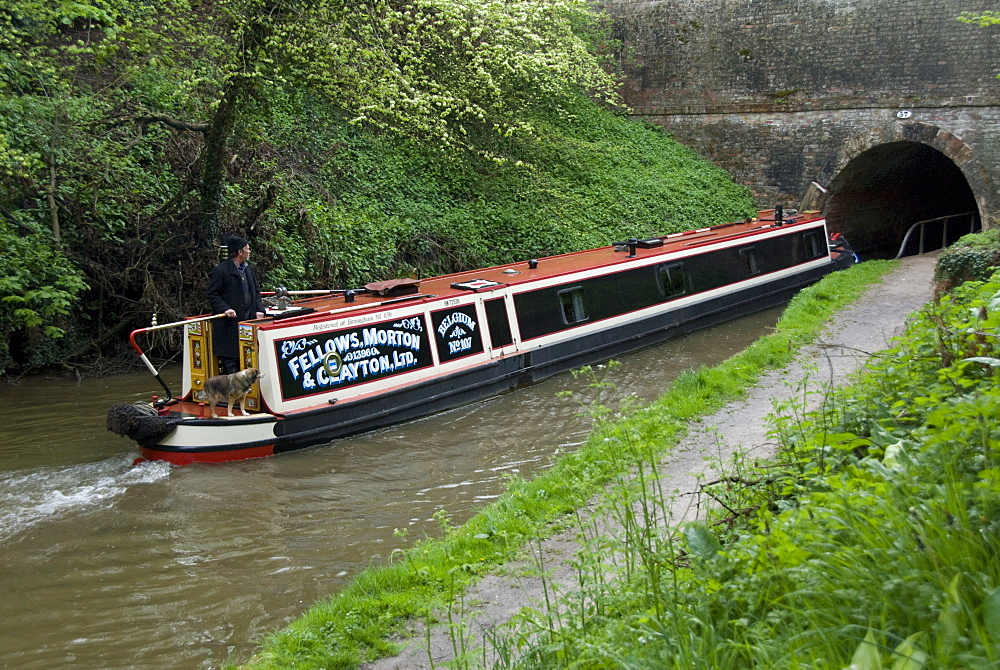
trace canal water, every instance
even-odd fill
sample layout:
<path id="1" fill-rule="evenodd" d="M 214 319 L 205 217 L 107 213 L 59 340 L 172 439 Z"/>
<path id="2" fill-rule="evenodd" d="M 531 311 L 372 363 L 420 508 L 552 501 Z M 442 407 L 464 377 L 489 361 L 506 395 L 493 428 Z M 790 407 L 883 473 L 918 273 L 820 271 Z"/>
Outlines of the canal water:
<path id="1" fill-rule="evenodd" d="M 528 477 L 546 467 L 557 453 L 580 446 L 590 427 L 576 400 L 556 397 L 560 391 L 575 391 L 582 400 L 590 396 L 586 380 L 567 375 L 487 401 L 396 427 L 266 459 L 175 468 L 159 463 L 132 464 L 139 452 L 129 441 L 105 431 L 106 410 L 112 403 L 149 398 L 159 386 L 145 373 L 98 380 L 26 379 L 16 386 L 0 386 L 0 668 L 122 668 L 195 669 L 248 660 L 260 638 L 304 612 L 312 603 L 342 588 L 357 572 L 417 538 L 437 533 L 436 511 L 445 510 L 457 525 L 502 493 L 506 478 L 514 472 Z M 781 312 L 777 308 L 624 357 L 608 379 L 618 386 L 609 402 L 630 395 L 645 399 L 656 397 L 679 373 L 732 356 L 773 326 Z M 181 372 L 168 368 L 163 375 L 176 388 Z M 408 530 L 407 540 L 395 530 Z"/>

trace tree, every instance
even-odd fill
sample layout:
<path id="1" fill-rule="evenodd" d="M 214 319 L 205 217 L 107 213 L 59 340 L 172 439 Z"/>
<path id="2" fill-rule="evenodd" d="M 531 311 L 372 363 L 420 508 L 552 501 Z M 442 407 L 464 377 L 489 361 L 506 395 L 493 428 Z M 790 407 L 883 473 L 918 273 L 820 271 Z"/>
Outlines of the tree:
<path id="1" fill-rule="evenodd" d="M 205 140 L 201 186 L 202 213 L 211 238 L 219 234 L 225 186 L 226 147 L 247 107 L 261 96 L 261 84 L 289 84 L 315 90 L 354 121 L 439 142 L 444 147 L 477 148 L 490 155 L 491 151 L 476 142 L 491 134 L 501 137 L 518 132 L 532 132 L 523 112 L 541 98 L 551 103 L 582 89 L 613 102 L 615 81 L 592 50 L 592 38 L 599 34 L 599 17 L 585 0 L 417 0 L 410 2 L 375 0 L 329 2 L 313 0 L 234 0 L 224 4 L 230 23 L 231 41 L 215 113 Z"/>
<path id="2" fill-rule="evenodd" d="M 275 44 L 280 44 L 289 77 L 308 83 L 338 103 L 354 121 L 422 136 L 449 146 L 475 148 L 474 140 L 492 134 L 503 137 L 518 132 L 532 132 L 523 111 L 541 100 L 556 104 L 582 90 L 609 102 L 615 101 L 615 78 L 605 71 L 594 48 L 601 35 L 601 17 L 586 0 L 415 0 L 408 2 L 370 0 L 358 3 L 319 3 L 315 22 L 290 24 L 274 34 Z"/>
<path id="3" fill-rule="evenodd" d="M 214 240 L 224 225 L 226 170 L 232 156 L 231 143 L 253 141 L 245 131 L 256 108 L 266 109 L 264 86 L 300 86 L 316 91 L 355 122 L 429 139 L 447 147 L 473 148 L 492 156 L 488 138 L 532 131 L 523 112 L 543 99 L 550 104 L 581 90 L 612 102 L 616 80 L 606 72 L 592 47 L 600 35 L 600 18 L 586 0 L 415 0 L 407 3 L 388 0 L 226 0 L 193 9 L 187 2 L 141 3 L 110 0 L 100 3 L 23 0 L 0 12 L 0 46 L 16 57 L 2 61 L 8 90 L 50 101 L 49 142 L 39 154 L 47 169 L 45 188 L 53 233 L 58 237 L 58 146 L 71 127 L 94 120 L 67 118 L 65 103 L 95 83 L 81 75 L 102 65 L 119 73 L 120 79 L 102 83 L 123 91 L 120 109 L 102 111 L 116 122 L 130 120 L 142 128 L 153 122 L 204 134 L 199 165 L 200 212 L 207 237 Z M 172 96 L 135 102 L 124 95 L 146 68 L 157 68 L 181 90 L 202 98 L 203 105 Z M 208 113 L 209 118 L 191 118 L 190 113 Z"/>
<path id="4" fill-rule="evenodd" d="M 68 293 L 92 306 L 96 323 L 117 324 L 109 330 L 79 334 L 100 339 L 153 310 L 174 317 L 196 291 L 197 271 L 211 256 L 220 231 L 252 227 L 300 174 L 283 179 L 272 128 L 293 132 L 298 119 L 275 123 L 276 115 L 303 112 L 298 105 L 315 103 L 308 123 L 349 122 L 372 134 L 395 134 L 439 147 L 442 157 L 464 152 L 498 162 L 509 160 L 510 137 L 534 133 L 529 114 L 542 107 L 570 116 L 574 98 L 583 93 L 611 102 L 615 85 L 596 50 L 603 38 L 601 19 L 586 0 L 221 0 L 192 3 L 187 0 L 13 0 L 0 6 L 0 207 L 14 227 L 29 224 L 33 235 L 48 235 L 44 247 L 73 260 L 91 288 Z"/>
<path id="5" fill-rule="evenodd" d="M 120 249 L 107 255 L 116 261 L 108 267 L 99 266 L 92 251 L 101 244 L 123 245 L 143 235 L 143 213 L 167 201 L 170 176 L 158 154 L 163 136 L 134 130 L 135 123 L 122 124 L 120 119 L 143 107 L 151 76 L 189 46 L 176 39 L 184 19 L 186 3 L 165 0 L 154 2 L 21 0 L 0 5 L 0 208 L 6 225 L 0 230 L 0 264 L 4 278 L 0 287 L 0 373 L 8 366 L 8 344 L 16 343 L 18 358 L 40 364 L 56 361 L 68 349 L 51 345 L 74 325 L 79 327 L 73 349 L 85 338 L 100 339 L 102 332 L 101 316 L 118 319 L 123 309 L 134 308 L 145 288 L 126 289 L 135 278 Z M 104 313 L 107 286 L 122 294 L 120 302 Z M 85 295 L 92 314 L 74 308 Z M 99 293 L 88 294 L 88 285 Z"/>

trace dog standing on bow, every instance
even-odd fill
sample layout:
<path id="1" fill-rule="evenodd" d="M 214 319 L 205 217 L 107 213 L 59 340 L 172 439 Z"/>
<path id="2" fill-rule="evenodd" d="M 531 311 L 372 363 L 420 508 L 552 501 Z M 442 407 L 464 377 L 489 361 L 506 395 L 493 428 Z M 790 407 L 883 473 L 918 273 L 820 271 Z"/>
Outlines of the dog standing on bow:
<path id="1" fill-rule="evenodd" d="M 215 376 L 208 379 L 205 383 L 203 393 L 204 400 L 209 403 L 212 417 L 219 418 L 216 412 L 216 405 L 224 400 L 227 402 L 227 409 L 229 416 L 233 416 L 233 408 L 239 404 L 242 416 L 247 416 L 245 409 L 245 399 L 253 384 L 263 376 L 257 368 L 248 368 L 232 374 Z"/>

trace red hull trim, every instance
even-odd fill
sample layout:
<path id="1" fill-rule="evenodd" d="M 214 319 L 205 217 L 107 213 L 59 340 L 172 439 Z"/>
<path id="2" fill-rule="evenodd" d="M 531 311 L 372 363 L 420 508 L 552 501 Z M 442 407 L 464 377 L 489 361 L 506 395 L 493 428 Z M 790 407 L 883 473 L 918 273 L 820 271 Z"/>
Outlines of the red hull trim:
<path id="1" fill-rule="evenodd" d="M 151 461 L 165 461 L 175 465 L 181 466 L 193 463 L 218 463 L 256 458 L 268 457 L 274 455 L 274 444 L 268 444 L 254 447 L 238 449 L 230 449 L 215 451 L 183 452 L 166 451 L 153 448 L 139 447 L 142 457 Z"/>

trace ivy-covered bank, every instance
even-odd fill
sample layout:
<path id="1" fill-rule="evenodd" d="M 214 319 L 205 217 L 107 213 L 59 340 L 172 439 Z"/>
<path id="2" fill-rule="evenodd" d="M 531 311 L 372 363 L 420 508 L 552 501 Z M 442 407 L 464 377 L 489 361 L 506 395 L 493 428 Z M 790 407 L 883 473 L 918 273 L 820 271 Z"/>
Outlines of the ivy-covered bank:
<path id="1" fill-rule="evenodd" d="M 73 2 L 15 0 L 0 7 L 0 374 L 63 364 L 84 372 L 107 368 L 133 328 L 205 312 L 204 277 L 217 260 L 218 236 L 233 231 L 248 239 L 265 288 L 343 288 L 397 276 L 431 274 L 539 256 L 741 218 L 754 208 L 747 190 L 663 132 L 626 120 L 616 100 L 613 49 L 602 14 L 586 0 L 351 2 L 229 0 L 208 3 L 185 0 Z M 169 352 L 173 343 L 164 334 L 150 345 Z"/>
<path id="2" fill-rule="evenodd" d="M 531 481 L 514 480 L 506 494 L 460 527 L 452 527 L 442 513 L 442 537 L 416 543 L 412 549 L 398 554 L 386 565 L 371 568 L 358 576 L 343 592 L 316 606 L 285 630 L 269 638 L 248 668 L 351 668 L 366 660 L 394 653 L 388 636 L 404 629 L 409 618 L 444 617 L 472 581 L 501 566 L 522 551 L 528 541 L 544 536 L 617 478 L 644 463 L 654 463 L 682 437 L 689 422 L 708 414 L 746 391 L 765 369 L 784 367 L 802 345 L 812 340 L 835 311 L 844 306 L 893 265 L 886 262 L 869 262 L 832 275 L 800 293 L 787 308 L 774 334 L 764 337 L 742 353 L 714 368 L 695 370 L 681 377 L 663 397 L 646 408 L 629 410 L 624 418 L 597 410 L 599 421 L 586 445 L 556 462 L 551 469 Z M 594 620 L 631 626 L 632 618 L 628 611 L 610 607 Z M 549 663 L 571 667 L 578 650 L 568 649 L 551 657 L 539 657 L 540 668 Z M 537 649 L 557 649 L 544 641 Z M 629 448 L 623 448 L 622 439 L 627 434 Z M 585 619 L 598 613 L 588 610 Z"/>

